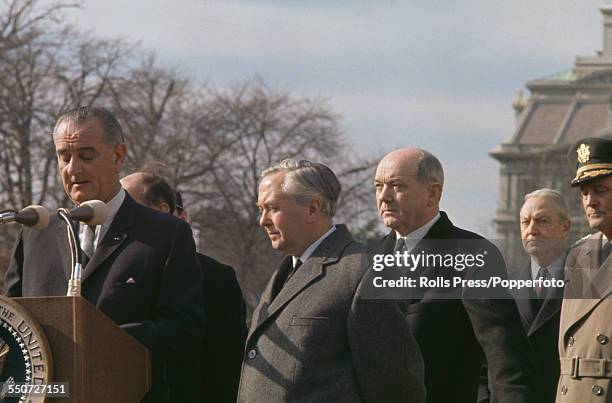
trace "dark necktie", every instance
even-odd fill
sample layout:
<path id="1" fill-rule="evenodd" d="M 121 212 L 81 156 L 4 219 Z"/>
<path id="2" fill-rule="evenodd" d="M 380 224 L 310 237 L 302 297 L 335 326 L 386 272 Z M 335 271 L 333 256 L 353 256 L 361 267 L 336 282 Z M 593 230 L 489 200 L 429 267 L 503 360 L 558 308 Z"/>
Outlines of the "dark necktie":
<path id="1" fill-rule="evenodd" d="M 540 279 L 545 280 L 550 279 L 550 274 L 546 267 L 540 267 L 536 276 L 536 279 Z M 540 285 L 535 288 L 537 298 L 541 299 L 545 299 L 547 291 L 547 288 L 542 285 Z"/>
<path id="2" fill-rule="evenodd" d="M 302 264 L 302 261 L 298 258 L 296 260 L 285 281 L 286 284 Z"/>
<path id="3" fill-rule="evenodd" d="M 534 289 L 536 297 L 531 299 L 531 303 L 533 311 L 533 316 L 532 321 L 537 315 L 546 297 L 547 292 L 547 288 L 543 286 L 538 286 Z M 536 275 L 536 279 L 549 279 L 550 277 L 549 271 L 545 268 L 541 267 L 538 271 Z"/>
<path id="4" fill-rule="evenodd" d="M 276 278 L 272 287 L 272 296 L 271 301 L 278 295 L 283 287 L 295 272 L 302 264 L 301 260 L 299 259 L 296 260 L 295 267 L 293 264 L 293 258 L 288 256 L 283 261 L 280 266 L 278 270 L 278 274 Z"/>
<path id="5" fill-rule="evenodd" d="M 407 247 L 406 240 L 405 238 L 397 238 L 396 243 L 394 250 L 394 254 L 397 252 L 401 252 L 399 253 L 403 254 L 403 252 L 407 251 Z"/>

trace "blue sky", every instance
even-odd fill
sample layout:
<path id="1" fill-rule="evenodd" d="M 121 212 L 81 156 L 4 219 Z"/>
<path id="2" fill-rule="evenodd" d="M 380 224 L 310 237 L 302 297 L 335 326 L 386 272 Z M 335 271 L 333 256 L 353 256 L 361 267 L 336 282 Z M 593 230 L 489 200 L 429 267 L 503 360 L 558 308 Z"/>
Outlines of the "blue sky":
<path id="1" fill-rule="evenodd" d="M 487 155 L 490 150 L 511 135 L 514 123 L 511 101 L 514 92 L 528 81 L 571 68 L 576 55 L 592 55 L 601 47 L 602 33 L 601 0 L 539 0 L 311 1 L 264 0 L 256 1 L 151 0 L 110 1 L 88 0 L 81 10 L 70 11 L 69 18 L 81 28 L 102 37 L 120 37 L 156 51 L 161 62 L 171 67 L 179 67 L 195 80 L 213 87 L 224 87 L 258 74 L 272 87 L 301 96 L 323 98 L 332 110 L 342 116 L 341 126 L 347 140 L 363 153 L 381 154 L 401 146 L 414 145 L 428 149 L 441 159 L 447 176 L 442 206 L 457 224 L 493 237 L 492 223 L 498 199 L 498 164 Z"/>

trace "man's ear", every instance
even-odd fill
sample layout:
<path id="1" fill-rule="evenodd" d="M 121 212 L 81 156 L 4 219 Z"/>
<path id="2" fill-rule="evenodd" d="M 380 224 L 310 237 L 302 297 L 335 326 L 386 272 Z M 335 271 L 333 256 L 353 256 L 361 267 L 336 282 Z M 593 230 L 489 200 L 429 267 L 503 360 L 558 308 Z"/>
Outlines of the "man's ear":
<path id="1" fill-rule="evenodd" d="M 427 205 L 431 207 L 435 205 L 435 206 L 439 205 L 439 203 L 441 199 L 442 191 L 443 189 L 441 184 L 436 182 L 435 182 L 428 185 L 427 190 L 428 196 Z"/>
<path id="2" fill-rule="evenodd" d="M 562 227 L 564 232 L 564 234 L 568 234 L 571 228 L 571 221 L 569 220 L 565 220 L 563 223 Z"/>
<path id="3" fill-rule="evenodd" d="M 120 172 L 125 161 L 127 150 L 125 143 L 120 143 L 114 147 L 114 163 L 115 171 L 117 174 Z"/>
<path id="4" fill-rule="evenodd" d="M 161 201 L 159 205 L 159 209 L 163 212 L 168 213 L 170 212 L 170 208 L 168 204 L 165 201 Z"/>
<path id="5" fill-rule="evenodd" d="M 321 202 L 320 200 L 315 198 L 310 201 L 308 205 L 308 217 L 307 221 L 308 223 L 312 223 L 317 219 L 321 212 Z"/>

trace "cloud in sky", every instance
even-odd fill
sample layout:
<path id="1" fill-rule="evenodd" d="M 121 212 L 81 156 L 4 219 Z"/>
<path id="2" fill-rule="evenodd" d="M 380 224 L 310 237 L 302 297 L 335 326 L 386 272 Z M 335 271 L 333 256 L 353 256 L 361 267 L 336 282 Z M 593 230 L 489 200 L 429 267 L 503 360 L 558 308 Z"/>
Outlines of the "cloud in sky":
<path id="1" fill-rule="evenodd" d="M 511 99 L 515 90 L 525 85 L 526 81 L 571 68 L 576 55 L 591 55 L 601 47 L 602 18 L 598 10 L 600 0 L 535 0 L 329 1 L 287 1 L 133 0 L 121 3 L 88 0 L 82 10 L 71 11 L 70 16 L 78 26 L 105 37 L 120 37 L 142 43 L 143 47 L 156 50 L 161 61 L 171 65 L 179 65 L 198 81 L 223 87 L 258 74 L 273 87 L 290 91 L 297 96 L 323 97 L 334 111 L 342 115 L 342 124 L 347 139 L 361 149 L 380 154 L 402 145 L 413 144 L 428 148 L 440 157 L 450 174 L 444 204 L 452 213 L 461 214 L 461 223 L 476 230 L 494 216 L 497 200 L 497 163 L 487 156 L 491 148 L 511 135 L 514 123 Z"/>
<path id="2" fill-rule="evenodd" d="M 510 2 L 479 0 L 384 2 L 267 1 L 133 0 L 118 9 L 113 2 L 86 2 L 85 10 L 74 13 L 80 24 L 108 36 L 122 35 L 127 38 L 141 40 L 145 46 L 157 49 L 164 54 L 181 55 L 180 63 L 198 62 L 193 71 L 195 75 L 221 81 L 235 79 L 216 69 L 219 64 L 234 65 L 229 74 L 242 71 L 239 77 L 265 66 L 261 73 L 274 73 L 301 82 L 304 76 L 336 76 L 342 71 L 350 78 L 366 72 L 362 84 L 377 88 L 380 83 L 368 81 L 368 75 L 405 84 L 428 73 L 451 72 L 453 67 L 460 67 L 451 77 L 453 81 L 463 82 L 462 76 L 479 75 L 479 70 L 492 66 L 513 68 L 542 63 L 568 65 L 576 52 L 590 53 L 599 46 L 600 26 L 596 0 L 577 1 L 565 0 L 521 0 Z M 419 87 L 426 89 L 433 82 L 423 82 Z M 356 83 L 348 80 L 339 80 L 345 85 Z M 471 66 L 475 71 L 465 70 Z"/>

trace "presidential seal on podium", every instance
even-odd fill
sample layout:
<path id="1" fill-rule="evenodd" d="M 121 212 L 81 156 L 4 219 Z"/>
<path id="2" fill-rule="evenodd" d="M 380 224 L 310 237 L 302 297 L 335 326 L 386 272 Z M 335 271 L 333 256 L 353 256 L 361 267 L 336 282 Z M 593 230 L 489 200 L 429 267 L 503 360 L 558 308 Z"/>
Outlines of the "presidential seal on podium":
<path id="1" fill-rule="evenodd" d="M 36 393 L 40 388 L 35 385 L 47 385 L 52 379 L 53 372 L 51 351 L 43 330 L 25 309 L 8 298 L 0 296 L 0 401 L 9 403 L 20 402 L 40 403 L 45 401 L 44 393 Z"/>

